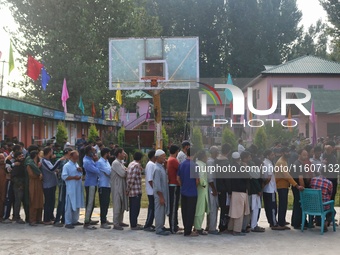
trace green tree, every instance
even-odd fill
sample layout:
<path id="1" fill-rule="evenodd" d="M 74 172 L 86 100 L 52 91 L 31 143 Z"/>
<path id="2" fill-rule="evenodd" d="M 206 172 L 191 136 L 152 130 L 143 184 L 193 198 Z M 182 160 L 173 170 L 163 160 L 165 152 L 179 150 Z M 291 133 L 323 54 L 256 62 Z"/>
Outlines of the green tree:
<path id="1" fill-rule="evenodd" d="M 200 77 L 220 77 L 226 74 L 225 62 L 223 58 L 221 58 L 221 50 L 225 47 L 226 43 L 225 33 L 222 32 L 227 20 L 226 17 L 224 0 L 216 0 L 212 1 L 200 0 L 147 0 L 147 11 L 153 16 L 158 16 L 162 31 L 162 36 L 198 36 L 200 40 Z"/>
<path id="2" fill-rule="evenodd" d="M 204 147 L 203 142 L 201 129 L 197 126 L 196 125 L 193 129 L 191 139 L 192 144 L 193 142 L 193 147 L 194 147 L 198 150 L 202 150 Z"/>
<path id="3" fill-rule="evenodd" d="M 167 151 L 168 144 L 169 142 L 169 138 L 165 128 L 163 124 L 162 126 L 162 136 L 163 146 L 163 150 Z"/>
<path id="4" fill-rule="evenodd" d="M 329 29 L 330 34 L 335 40 L 337 45 L 339 45 L 340 43 L 340 15 L 339 17 L 340 9 L 340 5 L 338 0 L 320 0 L 320 2 L 326 12 L 327 12 L 328 20 L 332 25 Z"/>
<path id="5" fill-rule="evenodd" d="M 179 144 L 181 143 L 184 138 L 184 130 L 187 124 L 186 113 L 180 113 L 178 112 L 174 114 L 174 120 L 170 125 L 167 131 L 168 131 L 168 136 L 172 139 L 172 143 Z"/>
<path id="6" fill-rule="evenodd" d="M 95 125 L 93 124 L 92 123 L 89 129 L 88 142 L 95 142 L 97 137 L 99 136 L 99 133 Z"/>
<path id="7" fill-rule="evenodd" d="M 273 146 L 273 145 L 276 141 L 281 142 L 290 142 L 292 139 L 297 137 L 298 131 L 295 127 L 291 133 L 288 129 L 284 129 L 279 123 L 275 122 L 274 122 L 272 127 L 272 124 L 268 123 L 265 126 L 265 132 L 267 136 L 267 145 L 266 143 L 267 148 L 269 148 Z"/>
<path id="8" fill-rule="evenodd" d="M 229 143 L 231 146 L 231 150 L 236 150 L 237 148 L 237 139 L 234 133 L 227 127 L 223 129 L 222 136 L 222 144 Z"/>
<path id="9" fill-rule="evenodd" d="M 227 0 L 226 10 L 228 19 L 228 24 L 227 42 L 228 48 L 226 52 L 229 56 L 225 56 L 228 60 L 229 66 L 228 71 L 235 77 L 249 77 L 257 75 L 261 70 L 262 66 L 258 64 L 258 36 L 260 32 L 259 29 L 259 23 L 260 19 L 259 14 L 259 9 L 257 0 Z M 240 14 L 245 18 L 240 18 Z"/>
<path id="10" fill-rule="evenodd" d="M 261 128 L 258 128 L 255 134 L 254 140 L 254 144 L 258 147 L 258 150 L 259 154 L 263 152 L 267 147 L 267 136 L 264 127 L 259 127 Z"/>
<path id="11" fill-rule="evenodd" d="M 328 58 L 327 48 L 328 42 L 327 25 L 320 20 L 318 20 L 315 25 L 311 25 L 306 32 L 302 33 L 298 38 L 292 47 L 288 56 L 287 60 L 291 60 L 308 54 L 316 56 L 323 58 Z"/>
<path id="12" fill-rule="evenodd" d="M 50 75 L 51 79 L 45 92 L 42 89 L 39 80 L 35 82 L 28 78 L 18 85 L 29 99 L 48 106 L 61 109 L 60 97 L 63 79 L 66 78 L 70 97 L 67 103 L 69 112 L 77 112 L 79 98 L 81 94 L 85 107 L 85 112 L 90 113 L 92 101 L 97 109 L 100 109 L 99 104 L 106 105 L 113 100 L 114 92 L 107 90 L 107 83 L 109 75 L 108 37 L 134 37 L 155 36 L 159 35 L 161 30 L 157 18 L 149 16 L 143 7 L 137 5 L 135 1 L 129 0 L 124 1 L 116 0 L 88 1 L 79 0 L 41 1 L 30 1 L 6 0 L 16 22 L 20 25 L 18 31 L 10 31 L 15 44 L 15 47 L 22 57 L 18 60 L 23 64 L 27 62 L 27 53 L 42 61 Z M 26 73 L 26 66 L 22 68 L 22 72 Z"/>
<path id="13" fill-rule="evenodd" d="M 335 0 L 320 0 L 320 2 L 326 12 L 327 12 L 328 20 L 331 24 L 331 26 L 328 26 L 327 31 L 328 29 L 328 34 L 332 39 L 333 37 L 332 43 L 330 47 L 331 50 L 330 59 L 334 61 L 340 61 L 340 14 L 339 16 L 340 10 L 340 6 L 339 1 Z"/>
<path id="14" fill-rule="evenodd" d="M 64 122 L 62 122 L 60 121 L 57 126 L 56 141 L 59 145 L 63 147 L 66 142 L 68 138 L 68 135 L 67 130 L 65 126 Z"/>
<path id="15" fill-rule="evenodd" d="M 259 24 L 258 54 L 259 62 L 263 64 L 274 65 L 281 64 L 289 52 L 291 45 L 298 37 L 302 33 L 302 28 L 298 26 L 302 16 L 301 12 L 297 7 L 296 0 L 259 0 L 259 15 L 260 19 Z"/>
<path id="16" fill-rule="evenodd" d="M 124 147 L 125 141 L 125 129 L 126 128 L 122 127 L 118 130 L 117 140 L 118 138 L 118 144 L 120 147 Z"/>

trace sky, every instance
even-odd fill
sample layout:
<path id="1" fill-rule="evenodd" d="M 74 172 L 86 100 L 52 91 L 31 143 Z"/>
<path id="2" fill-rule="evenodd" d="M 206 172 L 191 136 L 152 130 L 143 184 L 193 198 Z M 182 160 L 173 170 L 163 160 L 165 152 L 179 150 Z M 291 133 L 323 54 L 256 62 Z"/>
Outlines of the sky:
<path id="1" fill-rule="evenodd" d="M 298 7 L 302 12 L 303 16 L 300 24 L 304 26 L 306 30 L 311 24 L 315 24 L 317 20 L 321 18 L 323 21 L 327 22 L 326 12 L 323 9 L 318 0 L 297 0 Z M 17 27 L 8 9 L 4 8 L 0 8 L 0 49 L 1 53 L 0 61 L 0 76 L 1 78 L 3 68 L 3 64 L 1 61 L 8 61 L 9 49 L 9 41 L 10 37 L 3 29 L 4 25 L 13 28 Z M 19 79 L 22 79 L 22 76 L 18 70 L 16 65 L 15 69 L 8 76 L 8 65 L 9 64 L 5 63 L 4 68 L 4 86 L 3 95 L 7 95 L 7 91 L 15 92 L 19 92 L 19 90 L 11 87 L 8 84 L 8 82 L 13 82 Z M 16 55 L 16 53 L 14 48 L 14 60 Z"/>

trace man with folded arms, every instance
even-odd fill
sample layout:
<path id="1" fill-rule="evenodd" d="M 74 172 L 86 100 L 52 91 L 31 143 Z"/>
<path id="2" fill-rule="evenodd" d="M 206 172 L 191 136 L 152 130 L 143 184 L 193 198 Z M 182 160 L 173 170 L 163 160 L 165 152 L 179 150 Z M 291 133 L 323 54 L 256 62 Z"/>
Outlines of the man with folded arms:
<path id="1" fill-rule="evenodd" d="M 83 167 L 86 172 L 84 185 L 86 194 L 86 202 L 85 200 L 86 206 L 85 213 L 84 228 L 86 229 L 93 230 L 97 228 L 92 226 L 96 224 L 100 221 L 92 221 L 91 218 L 94 207 L 95 201 L 95 195 L 97 190 L 99 170 L 96 163 L 98 161 L 98 157 L 94 149 L 90 144 L 85 149 L 85 156 L 83 160 Z"/>
<path id="2" fill-rule="evenodd" d="M 74 225 L 78 225 L 79 216 L 80 208 L 84 208 L 84 197 L 82 183 L 82 169 L 77 162 L 79 158 L 79 153 L 75 150 L 70 153 L 70 161 L 64 165 L 62 173 L 62 178 L 66 184 L 66 190 L 65 213 L 65 228 L 72 229 L 74 228 Z"/>

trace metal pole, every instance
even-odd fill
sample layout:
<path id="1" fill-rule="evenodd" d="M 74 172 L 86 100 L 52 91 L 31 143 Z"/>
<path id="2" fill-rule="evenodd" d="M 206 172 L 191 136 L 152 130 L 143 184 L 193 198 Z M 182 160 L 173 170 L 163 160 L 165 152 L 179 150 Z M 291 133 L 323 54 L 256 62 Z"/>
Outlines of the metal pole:
<path id="1" fill-rule="evenodd" d="M 161 149 L 163 148 L 162 139 L 162 124 L 161 105 L 160 90 L 153 90 L 153 97 L 154 107 L 154 111 L 156 126 L 156 149 Z"/>
<path id="2" fill-rule="evenodd" d="M 4 114 L 3 112 L 2 126 L 2 140 L 4 140 L 5 136 L 5 123 Z"/>
<path id="3" fill-rule="evenodd" d="M 23 141 L 21 140 L 22 136 L 21 134 L 22 126 L 21 119 L 21 115 L 19 115 L 19 134 L 18 135 L 19 141 Z"/>
<path id="4" fill-rule="evenodd" d="M 0 92 L 2 97 L 3 92 L 3 88 L 4 74 L 4 64 L 7 62 L 3 60 L 2 62 L 1 60 L 2 64 L 2 70 L 1 83 Z"/>

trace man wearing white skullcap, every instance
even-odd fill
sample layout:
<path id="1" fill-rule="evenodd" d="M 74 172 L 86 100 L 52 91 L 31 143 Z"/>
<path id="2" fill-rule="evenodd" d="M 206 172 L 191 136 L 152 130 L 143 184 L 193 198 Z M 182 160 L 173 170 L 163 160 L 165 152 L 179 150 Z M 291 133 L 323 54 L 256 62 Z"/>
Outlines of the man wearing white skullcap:
<path id="1" fill-rule="evenodd" d="M 169 203 L 168 182 L 168 178 L 165 170 L 163 164 L 165 161 L 165 151 L 158 149 L 155 154 L 156 160 L 156 165 L 154 170 L 153 179 L 154 202 L 155 204 L 155 226 L 156 234 L 163 235 L 169 235 L 171 231 L 166 231 L 164 226 L 165 222 L 165 216 L 169 214 Z"/>
<path id="2" fill-rule="evenodd" d="M 248 200 L 247 187 L 248 181 L 246 173 L 245 174 L 240 171 L 241 167 L 240 162 L 241 164 L 240 153 L 238 152 L 233 152 L 232 155 L 233 162 L 232 167 L 237 175 L 231 182 L 231 189 L 232 193 L 231 197 L 229 213 L 230 219 L 228 225 L 228 229 L 233 235 L 240 236 L 245 234 L 241 232 L 244 215 L 250 214 Z"/>

